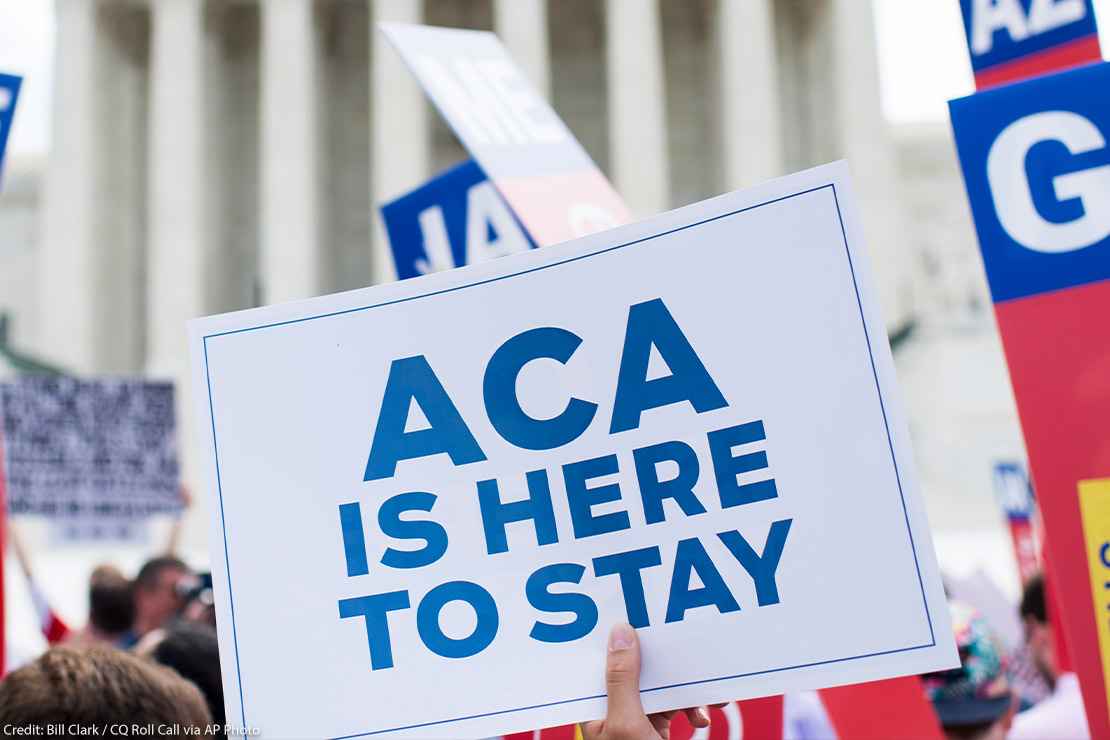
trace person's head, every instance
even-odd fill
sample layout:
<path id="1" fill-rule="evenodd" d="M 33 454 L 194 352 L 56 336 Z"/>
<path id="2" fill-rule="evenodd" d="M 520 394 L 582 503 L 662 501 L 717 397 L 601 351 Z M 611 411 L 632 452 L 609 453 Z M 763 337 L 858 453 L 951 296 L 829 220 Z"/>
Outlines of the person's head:
<path id="1" fill-rule="evenodd" d="M 196 687 L 169 669 L 138 657 L 109 647 L 95 646 L 82 649 L 71 647 L 56 647 L 7 676 L 0 684 L 0 725 L 16 727 L 38 727 L 40 735 L 47 724 L 72 723 L 87 727 L 100 727 L 114 723 L 166 726 L 176 723 L 182 728 L 200 728 L 196 731 L 203 734 L 211 719 L 203 697 Z"/>
<path id="2" fill-rule="evenodd" d="M 961 664 L 950 670 L 931 673 L 922 676 L 926 691 L 948 740 L 1003 740 L 1009 730 L 1016 705 L 1006 674 L 1006 658 L 999 644 L 991 634 L 984 620 L 974 610 L 953 602 L 951 606 L 953 628 Z"/>
<path id="3" fill-rule="evenodd" d="M 1047 606 L 1043 574 L 1036 574 L 1026 583 L 1019 608 L 1019 613 L 1023 622 L 1026 644 L 1036 666 L 1050 686 L 1055 684 L 1058 672 L 1055 654 L 1053 630 L 1047 616 Z"/>
<path id="4" fill-rule="evenodd" d="M 89 599 L 89 623 L 99 634 L 110 638 L 123 634 L 132 626 L 135 614 L 132 588 L 132 584 L 117 567 L 102 564 L 93 570 L 90 578 Z"/>
<path id="5" fill-rule="evenodd" d="M 215 724 L 223 726 L 225 715 L 217 636 L 214 629 L 204 624 L 179 621 L 164 629 L 156 632 L 156 638 L 147 643 L 141 643 L 136 649 L 159 664 L 172 668 L 183 677 L 193 682 L 202 691 Z"/>
<path id="6" fill-rule="evenodd" d="M 171 556 L 162 556 L 147 561 L 140 569 L 134 583 L 134 598 L 135 616 L 133 629 L 140 636 L 163 625 L 183 607 L 183 598 L 178 587 L 179 582 L 191 572 L 182 560 Z"/>

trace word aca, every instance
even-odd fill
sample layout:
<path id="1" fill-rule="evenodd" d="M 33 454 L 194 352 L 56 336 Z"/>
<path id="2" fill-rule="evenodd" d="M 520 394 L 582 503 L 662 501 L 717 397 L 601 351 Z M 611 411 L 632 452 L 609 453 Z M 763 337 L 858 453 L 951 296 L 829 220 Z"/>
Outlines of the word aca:
<path id="1" fill-rule="evenodd" d="M 778 498 L 778 490 L 769 470 L 764 421 L 747 419 L 683 439 L 661 434 L 659 440 L 566 462 L 478 477 L 471 489 L 474 522 L 436 520 L 437 491 L 400 490 L 381 502 L 373 519 L 385 537 L 406 542 L 407 548 L 387 546 L 371 568 L 364 501 L 345 502 L 337 507 L 347 577 L 372 576 L 375 568 L 406 570 L 434 567 L 451 549 L 450 528 L 471 525 L 481 536 L 487 558 L 512 558 L 512 553 L 573 540 L 599 539 L 635 527 L 655 527 L 678 515 L 690 518 Z M 662 298 L 630 306 L 611 407 L 605 415 L 596 399 L 571 397 L 555 417 L 537 418 L 527 412 L 518 395 L 517 379 L 528 364 L 543 359 L 567 365 L 584 340 L 566 328 L 540 327 L 521 332 L 502 343 L 487 361 L 481 389 L 486 420 L 501 442 L 536 454 L 565 447 L 594 424 L 604 424 L 612 441 L 651 422 L 653 410 L 678 405 L 697 415 L 728 408 L 729 403 Z M 692 609 L 713 609 L 722 615 L 744 609 L 727 583 L 741 576 L 751 581 L 757 608 L 780 603 L 777 573 L 793 519 L 771 521 L 762 537 L 753 542 L 736 528 L 650 547 L 624 548 L 572 562 L 554 562 L 536 569 L 520 584 L 519 595 L 536 615 L 528 636 L 538 642 L 561 643 L 582 639 L 596 628 L 600 617 L 594 596 L 601 589 L 619 588 L 628 622 L 638 629 L 652 627 L 644 575 L 657 569 L 670 573 L 663 625 L 683 621 Z M 480 444 L 472 429 L 479 420 L 465 419 L 426 357 L 421 355 L 392 361 L 363 474 L 365 483 L 384 481 L 432 456 L 445 456 L 458 469 L 496 458 L 498 450 Z M 373 671 L 395 666 L 389 624 L 414 612 L 419 639 L 429 651 L 445 658 L 468 658 L 489 647 L 498 636 L 503 611 L 485 585 L 468 579 L 453 577 L 416 598 L 404 589 L 338 600 L 339 618 L 363 620 Z M 470 635 L 447 635 L 440 622 L 443 610 L 459 601 L 475 614 Z M 666 366 L 667 374 L 648 377 L 653 352 Z M 621 470 L 621 458 L 632 463 L 623 484 L 611 481 Z M 413 406 L 423 413 L 426 424 L 410 429 Z M 565 493 L 565 501 L 556 506 L 552 489 Z M 569 510 L 569 522 L 560 522 L 556 511 Z"/>

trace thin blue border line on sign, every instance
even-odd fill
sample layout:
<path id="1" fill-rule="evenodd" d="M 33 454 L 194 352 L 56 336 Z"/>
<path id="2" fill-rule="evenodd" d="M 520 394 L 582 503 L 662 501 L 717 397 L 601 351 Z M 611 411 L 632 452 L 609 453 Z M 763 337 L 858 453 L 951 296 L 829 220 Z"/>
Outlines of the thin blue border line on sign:
<path id="1" fill-rule="evenodd" d="M 226 534 L 226 528 L 222 490 L 222 484 L 219 470 L 218 449 L 216 438 L 214 414 L 210 377 L 208 379 L 208 359 L 207 336 L 203 341 L 207 386 L 216 470 L 220 516 L 221 530 L 224 542 L 225 570 L 228 579 L 230 612 L 231 616 L 236 666 L 236 680 L 240 701 L 242 727 L 246 727 L 240 666 L 238 650 L 237 634 L 235 628 L 235 615 L 233 591 L 231 587 L 230 564 Z"/>
<path id="2" fill-rule="evenodd" d="M 903 510 L 906 525 L 919 582 L 920 589 L 929 627 L 932 644 L 935 645 L 935 634 L 925 593 L 914 541 L 908 517 L 908 512 L 905 502 L 900 473 L 895 454 L 887 416 L 879 382 L 866 321 L 864 319 L 863 327 L 873 374 L 877 390 L 889 447 Z M 861 318 L 863 318 L 862 302 L 860 296 L 853 263 L 848 245 L 845 228 L 834 183 L 832 191 L 842 232 L 842 238 L 844 243 Z"/>
<path id="3" fill-rule="evenodd" d="M 894 452 L 890 429 L 859 289 L 835 186 L 832 182 L 627 242 L 582 255 L 501 276 L 428 293 L 339 311 L 211 334 L 203 337 L 206 379 L 208 391 L 222 530 L 228 586 L 242 725 L 246 725 L 230 569 L 218 455 L 207 348 L 207 339 L 364 311 L 479 286 L 596 256 L 779 202 L 828 188 L 832 191 L 860 316 L 896 479 L 931 639 L 931 643 L 810 663 L 642 689 L 641 693 L 746 677 L 862 659 L 922 649 L 935 646 L 936 640 L 905 501 L 900 472 Z M 343 740 L 505 714 L 599 698 L 602 694 L 427 722 L 340 736 L 334 740 Z"/>

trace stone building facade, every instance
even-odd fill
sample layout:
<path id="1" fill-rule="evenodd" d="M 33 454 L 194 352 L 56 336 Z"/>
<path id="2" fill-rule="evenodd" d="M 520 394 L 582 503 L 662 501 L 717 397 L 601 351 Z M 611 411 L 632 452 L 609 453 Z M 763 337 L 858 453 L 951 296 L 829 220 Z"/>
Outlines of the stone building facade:
<path id="1" fill-rule="evenodd" d="M 326 293 L 395 279 L 376 207 L 466 156 L 374 25 L 392 21 L 495 30 L 639 217 L 820 163 L 846 157 L 853 171 L 884 313 L 892 333 L 911 325 L 986 333 L 991 386 L 1005 383 L 966 208 L 946 128 L 891 131 L 881 113 L 874 24 L 870 0 L 56 0 L 56 46 L 52 149 L 45 163 L 11 163 L 1 204 L 0 255 L 0 310 L 9 313 L 12 343 L 53 364 L 79 374 L 146 374 L 178 380 L 182 412 L 189 409 L 185 321 L 196 316 Z M 1021 454 L 1012 432 L 1012 402 L 1004 392 L 991 408 L 1008 453 Z M 937 439 L 937 461 L 947 454 L 936 404 L 925 403 L 923 440 Z M 186 470 L 192 470 L 190 413 L 182 413 Z M 931 384 L 928 374 L 909 368 L 909 383 Z M 958 482 L 958 473 L 941 469 L 938 486 Z"/>

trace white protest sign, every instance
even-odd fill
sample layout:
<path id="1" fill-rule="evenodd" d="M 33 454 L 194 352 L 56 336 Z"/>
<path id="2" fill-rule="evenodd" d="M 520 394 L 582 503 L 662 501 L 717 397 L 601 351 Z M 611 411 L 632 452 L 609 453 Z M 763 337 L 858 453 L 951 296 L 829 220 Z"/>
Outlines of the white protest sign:
<path id="1" fill-rule="evenodd" d="M 189 329 L 213 495 L 212 551 L 229 721 L 260 728 L 264 737 L 473 737 L 578 721 L 604 714 L 604 644 L 610 625 L 626 620 L 638 627 L 644 651 L 643 702 L 648 711 L 929 671 L 957 663 L 947 610 L 916 482 L 892 366 L 843 165 L 830 165 L 560 245 L 388 285 L 193 321 Z"/>

